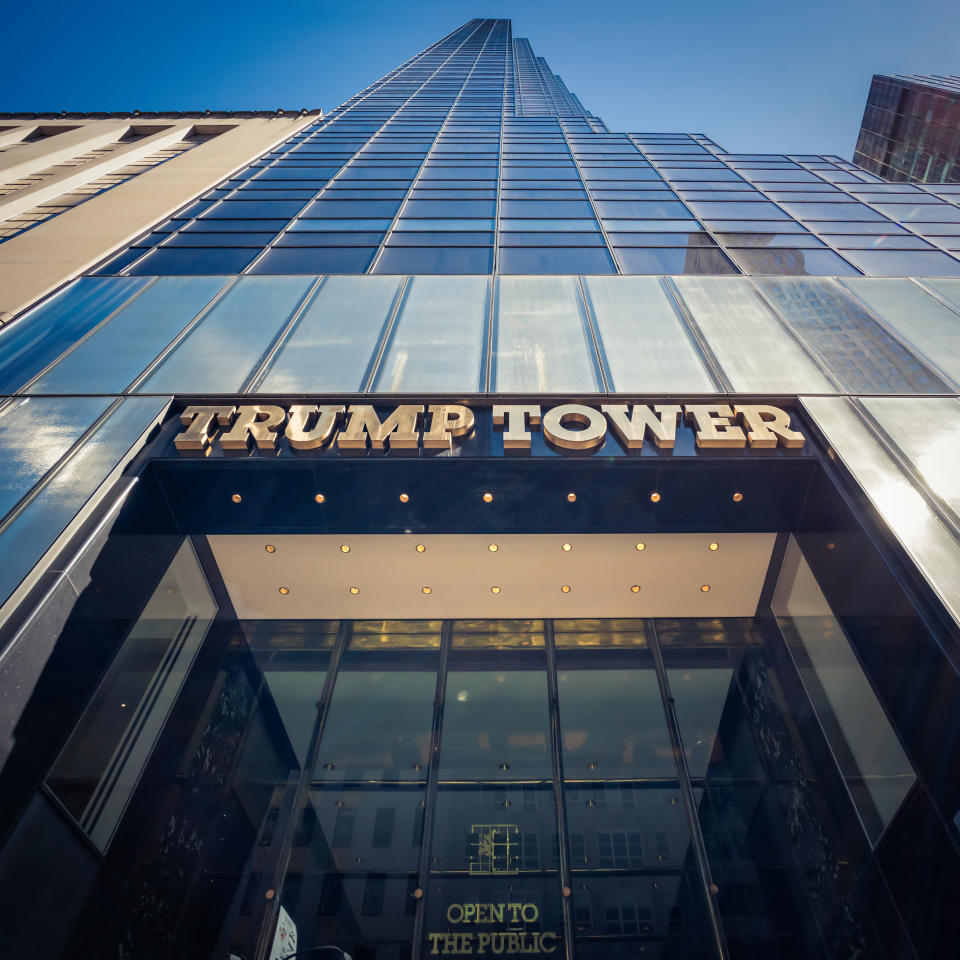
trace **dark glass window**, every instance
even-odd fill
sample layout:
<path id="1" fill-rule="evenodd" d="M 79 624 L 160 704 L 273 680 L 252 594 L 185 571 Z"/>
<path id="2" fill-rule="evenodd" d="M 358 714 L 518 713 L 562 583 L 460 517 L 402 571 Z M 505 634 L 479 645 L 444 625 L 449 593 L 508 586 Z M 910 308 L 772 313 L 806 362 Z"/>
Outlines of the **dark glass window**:
<path id="1" fill-rule="evenodd" d="M 309 274 L 332 273 L 363 273 L 372 260 L 377 248 L 350 247 L 338 248 L 326 247 L 304 248 L 287 247 L 270 249 L 250 272 L 258 274 Z"/>

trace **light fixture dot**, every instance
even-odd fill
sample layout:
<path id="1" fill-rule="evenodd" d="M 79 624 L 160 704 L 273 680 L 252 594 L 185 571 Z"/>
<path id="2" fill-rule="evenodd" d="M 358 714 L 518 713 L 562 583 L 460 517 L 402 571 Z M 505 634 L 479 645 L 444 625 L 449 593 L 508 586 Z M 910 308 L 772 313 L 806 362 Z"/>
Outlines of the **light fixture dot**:
<path id="1" fill-rule="evenodd" d="M 711 542 L 708 547 L 709 551 L 716 552 L 719 548 L 719 542 Z"/>
<path id="2" fill-rule="evenodd" d="M 709 584 L 703 584 L 700 588 L 701 592 L 705 593 L 709 592 L 711 588 Z"/>
<path id="3" fill-rule="evenodd" d="M 417 544 L 415 548 L 417 553 L 421 553 L 425 552 L 426 548 L 424 544 Z"/>
<path id="4" fill-rule="evenodd" d="M 641 588 L 639 585 L 635 584 L 630 587 L 631 592 L 635 593 L 635 594 L 640 592 Z"/>
<path id="5" fill-rule="evenodd" d="M 488 546 L 488 550 L 491 552 L 497 552 L 499 548 L 497 543 L 490 543 Z"/>
<path id="6" fill-rule="evenodd" d="M 499 594 L 501 591 L 501 587 L 497 585 L 495 585 L 490 588 L 492 594 Z"/>
<path id="7" fill-rule="evenodd" d="M 424 586 L 421 588 L 421 592 L 426 595 L 430 595 L 432 592 L 432 588 L 429 586 Z"/>
<path id="8" fill-rule="evenodd" d="M 400 502 L 405 503 L 409 502 L 410 496 L 404 492 L 399 495 Z"/>
<path id="9" fill-rule="evenodd" d="M 641 551 L 645 550 L 646 546 L 647 545 L 643 542 L 640 542 L 636 543 L 635 547 L 637 551 Z"/>
<path id="10" fill-rule="evenodd" d="M 316 503 L 321 504 L 325 502 L 325 495 L 321 493 L 317 493 L 314 498 Z"/>
<path id="11" fill-rule="evenodd" d="M 570 552 L 572 549 L 572 544 L 568 543 L 563 543 L 561 548 L 563 552 Z"/>
<path id="12" fill-rule="evenodd" d="M 265 547 L 265 551 L 270 554 L 276 553 L 276 546 L 272 544 L 267 544 Z"/>
<path id="13" fill-rule="evenodd" d="M 565 584 L 560 587 L 561 592 L 566 594 L 567 593 L 571 592 L 571 586 Z"/>
<path id="14" fill-rule="evenodd" d="M 573 492 L 569 492 L 566 497 L 567 501 L 572 503 L 577 500 L 577 494 Z"/>
<path id="15" fill-rule="evenodd" d="M 358 595 L 360 591 L 358 587 L 356 586 L 350 586 L 349 589 L 350 594 L 354 595 Z"/>
<path id="16" fill-rule="evenodd" d="M 343 544 L 339 546 L 340 552 L 345 554 L 350 552 L 350 546 L 347 544 Z"/>
<path id="17" fill-rule="evenodd" d="M 238 493 L 234 493 L 231 497 L 232 503 L 240 503 L 242 500 L 242 496 Z"/>
<path id="18" fill-rule="evenodd" d="M 734 493 L 732 497 L 733 501 L 737 503 L 742 502 L 743 498 L 743 494 L 739 491 Z"/>
<path id="19" fill-rule="evenodd" d="M 836 549 L 836 543 L 832 541 L 831 541 L 826 544 L 826 549 L 830 551 L 832 551 Z"/>
<path id="20" fill-rule="evenodd" d="M 493 498 L 493 494 L 489 492 L 485 492 L 482 496 L 483 501 L 487 503 L 492 502 Z"/>
<path id="21" fill-rule="evenodd" d="M 650 494 L 650 498 L 651 502 L 656 503 L 660 502 L 661 498 L 661 494 L 655 491 Z"/>
<path id="22" fill-rule="evenodd" d="M 285 587 L 286 586 L 282 586 L 278 589 L 280 594 L 285 596 L 289 594 L 290 592 L 289 588 Z"/>

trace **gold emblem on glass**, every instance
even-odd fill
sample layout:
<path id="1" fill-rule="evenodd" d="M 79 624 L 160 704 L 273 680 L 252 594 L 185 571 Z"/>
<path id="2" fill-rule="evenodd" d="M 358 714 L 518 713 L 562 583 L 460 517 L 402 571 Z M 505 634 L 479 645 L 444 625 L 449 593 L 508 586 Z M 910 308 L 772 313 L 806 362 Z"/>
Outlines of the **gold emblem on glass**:
<path id="1" fill-rule="evenodd" d="M 467 864 L 470 876 L 505 875 L 516 875 L 518 871 L 518 826 L 513 824 L 480 824 L 471 826 L 470 858 Z"/>

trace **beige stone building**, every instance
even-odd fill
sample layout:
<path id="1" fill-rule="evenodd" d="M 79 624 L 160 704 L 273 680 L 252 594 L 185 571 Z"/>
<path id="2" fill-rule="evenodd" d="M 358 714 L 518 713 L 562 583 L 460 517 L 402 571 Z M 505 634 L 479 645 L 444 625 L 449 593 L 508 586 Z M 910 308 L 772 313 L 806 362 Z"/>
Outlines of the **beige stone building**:
<path id="1" fill-rule="evenodd" d="M 158 222 L 313 121 L 321 111 L 275 111 L 97 114 L 0 114 L 0 324 L 6 323 L 33 303 L 94 266 Z"/>

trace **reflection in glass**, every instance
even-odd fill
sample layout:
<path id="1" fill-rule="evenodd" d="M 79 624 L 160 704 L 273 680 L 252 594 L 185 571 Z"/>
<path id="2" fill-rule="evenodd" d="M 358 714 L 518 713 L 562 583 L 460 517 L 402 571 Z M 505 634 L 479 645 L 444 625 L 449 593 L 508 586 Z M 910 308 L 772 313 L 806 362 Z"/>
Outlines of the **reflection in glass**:
<path id="1" fill-rule="evenodd" d="M 712 393 L 716 389 L 659 280 L 652 278 L 616 278 L 586 277 L 584 286 L 602 342 L 612 389 L 621 392 L 635 391 Z"/>
<path id="2" fill-rule="evenodd" d="M 327 278 L 278 353 L 258 388 L 262 393 L 291 393 L 301 391 L 354 392 L 362 389 L 364 376 L 400 288 L 401 279 L 397 277 L 366 277 L 334 276 Z"/>
<path id="3" fill-rule="evenodd" d="M 923 393 L 944 392 L 945 384 L 873 319 L 867 311 L 837 283 L 831 280 L 761 278 L 756 281 L 763 294 L 828 367 L 844 388 L 851 393 Z"/>
<path id="4" fill-rule="evenodd" d="M 482 362 L 485 351 L 485 336 L 490 282 L 487 278 L 465 276 L 451 277 L 417 276 L 410 281 L 375 383 L 375 390 L 388 393 L 443 392 L 470 393 L 482 390 L 480 379 Z"/>
<path id="5" fill-rule="evenodd" d="M 452 658 L 447 678 L 444 711 L 444 727 L 440 755 L 439 775 L 442 781 L 548 779 L 552 777 L 552 762 L 548 736 L 549 726 L 545 664 L 542 652 L 521 652 L 465 654 Z"/>
<path id="6" fill-rule="evenodd" d="M 189 540 L 185 540 L 134 626 L 67 743 L 46 781 L 101 852 L 107 849 L 204 638 L 217 608 Z"/>
<path id="7" fill-rule="evenodd" d="M 388 643 L 386 651 L 370 650 L 365 638 L 343 655 L 319 749 L 318 762 L 314 775 L 319 780 L 423 780 L 430 755 L 430 738 L 436 682 L 436 655 L 432 652 L 391 648 Z"/>
<path id="8" fill-rule="evenodd" d="M 792 392 L 830 393 L 834 389 L 816 366 L 764 305 L 746 279 L 678 277 L 673 281 L 736 391 L 781 393 Z"/>
<path id="9" fill-rule="evenodd" d="M 495 392 L 537 393 L 596 392 L 598 384 L 592 357 L 593 347 L 588 341 L 576 277 L 501 277 L 498 281 L 495 341 Z"/>
<path id="10" fill-rule="evenodd" d="M 233 393 L 238 392 L 315 282 L 313 277 L 242 277 L 147 379 L 137 392 L 156 393 Z"/>
<path id="11" fill-rule="evenodd" d="M 841 626 L 831 610 L 796 541 L 792 536 L 771 606 L 792 651 L 809 696 L 821 722 L 868 835 L 875 843 L 898 809 L 917 778 Z"/>

